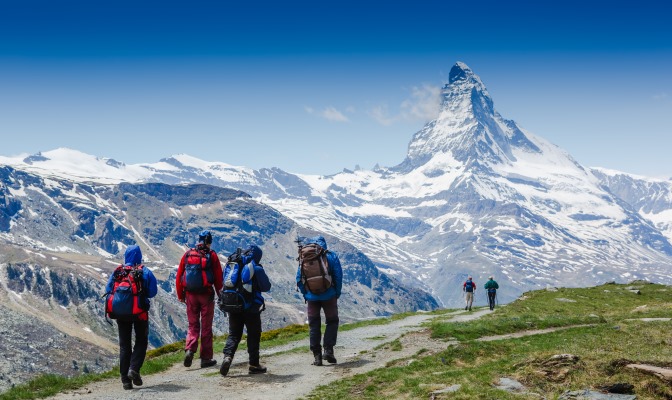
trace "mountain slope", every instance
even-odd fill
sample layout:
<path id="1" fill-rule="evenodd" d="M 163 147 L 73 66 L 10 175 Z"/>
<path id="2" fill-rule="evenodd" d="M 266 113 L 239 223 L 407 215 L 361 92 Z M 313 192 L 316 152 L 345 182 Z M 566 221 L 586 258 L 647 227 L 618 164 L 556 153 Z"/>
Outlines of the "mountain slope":
<path id="1" fill-rule="evenodd" d="M 23 351 L 30 329 L 39 328 L 41 344 L 25 354 L 18 353 L 21 362 L 0 363 L 0 375 L 12 374 L 11 381 L 0 380 L 0 387 L 52 370 L 67 374 L 80 373 L 71 367 L 73 361 L 94 371 L 109 368 L 115 352 L 116 328 L 104 322 L 101 296 L 108 276 L 121 260 L 126 246 L 135 242 L 142 247 L 145 263 L 158 277 L 160 288 L 150 311 L 150 343 L 155 346 L 182 340 L 186 334 L 187 323 L 183 305 L 177 301 L 174 291 L 175 271 L 181 256 L 203 227 L 210 229 L 214 236 L 213 246 L 223 259 L 237 248 L 256 243 L 264 250 L 263 264 L 273 284 L 271 292 L 266 294 L 267 310 L 262 315 L 264 329 L 305 322 L 304 303 L 295 286 L 297 235 L 318 234 L 299 226 L 273 209 L 254 200 L 244 192 L 205 184 L 171 185 L 160 183 L 122 183 L 113 185 L 65 180 L 54 176 L 45 177 L 4 166 L 0 168 L 0 207 L 3 222 L 0 228 L 0 299 L 3 305 L 2 326 L 15 334 L 4 336 L 3 348 Z M 326 234 L 330 249 L 338 252 L 344 269 L 344 290 L 340 303 L 343 321 L 418 309 L 432 309 L 438 306 L 436 300 L 421 290 L 406 287 L 377 270 L 371 261 L 355 247 Z M 227 331 L 228 320 L 217 311 L 213 328 L 218 335 Z M 43 348 L 45 343 L 60 346 Z"/>

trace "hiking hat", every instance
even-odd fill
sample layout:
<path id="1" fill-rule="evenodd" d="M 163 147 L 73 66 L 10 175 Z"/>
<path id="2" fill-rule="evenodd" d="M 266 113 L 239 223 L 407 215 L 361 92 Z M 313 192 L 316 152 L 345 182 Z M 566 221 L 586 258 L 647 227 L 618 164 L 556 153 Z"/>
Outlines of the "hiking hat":
<path id="1" fill-rule="evenodd" d="M 212 243 L 212 236 L 209 230 L 204 230 L 199 233 L 198 243 L 203 243 L 207 245 L 208 245 Z"/>
<path id="2" fill-rule="evenodd" d="M 471 280 L 472 278 L 472 276 L 468 276 L 468 278 L 466 279 Z"/>
<path id="3" fill-rule="evenodd" d="M 495 278 L 491 275 L 490 277 L 489 275 L 489 279 L 491 279 L 491 280 Z"/>

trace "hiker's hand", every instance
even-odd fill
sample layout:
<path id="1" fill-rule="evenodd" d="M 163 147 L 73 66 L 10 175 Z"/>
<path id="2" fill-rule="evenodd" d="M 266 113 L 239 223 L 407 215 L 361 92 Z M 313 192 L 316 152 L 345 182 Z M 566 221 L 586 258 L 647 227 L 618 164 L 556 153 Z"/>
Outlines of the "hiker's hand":
<path id="1" fill-rule="evenodd" d="M 186 299 L 180 299 L 178 300 L 182 303 L 186 303 Z"/>

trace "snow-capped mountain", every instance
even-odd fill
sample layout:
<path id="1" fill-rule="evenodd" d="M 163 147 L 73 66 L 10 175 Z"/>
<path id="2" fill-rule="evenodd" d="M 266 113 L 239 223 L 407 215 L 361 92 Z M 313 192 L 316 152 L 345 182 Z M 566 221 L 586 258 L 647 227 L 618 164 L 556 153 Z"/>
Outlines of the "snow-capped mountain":
<path id="1" fill-rule="evenodd" d="M 330 233 L 354 245 L 374 261 L 379 269 L 409 284 L 427 288 L 447 305 L 460 304 L 460 284 L 467 275 L 473 275 L 478 285 L 492 273 L 502 286 L 500 300 L 507 300 L 526 290 L 550 285 L 585 286 L 610 280 L 648 279 L 668 283 L 672 282 L 672 246 L 661 230 L 666 228 L 649 220 L 616 191 L 607 189 L 593 172 L 581 166 L 565 151 L 525 130 L 496 112 L 493 101 L 481 79 L 465 64 L 457 63 L 451 69 L 448 82 L 443 89 L 440 115 L 413 136 L 406 158 L 397 166 L 366 171 L 347 171 L 329 176 L 291 174 L 276 168 L 256 170 L 229 165 L 223 162 L 205 162 L 187 155 L 177 155 L 153 164 L 125 165 L 114 160 L 100 159 L 65 149 L 17 158 L 0 158 L 0 163 L 45 176 L 53 175 L 77 181 L 120 182 L 197 182 L 234 188 L 250 194 L 254 199 L 271 206 L 304 227 Z"/>
<path id="2" fill-rule="evenodd" d="M 650 178 L 602 168 L 595 168 L 591 170 L 599 179 L 603 186 L 628 204 L 642 216 L 654 224 L 668 240 L 672 242 L 672 180 L 665 180 Z"/>

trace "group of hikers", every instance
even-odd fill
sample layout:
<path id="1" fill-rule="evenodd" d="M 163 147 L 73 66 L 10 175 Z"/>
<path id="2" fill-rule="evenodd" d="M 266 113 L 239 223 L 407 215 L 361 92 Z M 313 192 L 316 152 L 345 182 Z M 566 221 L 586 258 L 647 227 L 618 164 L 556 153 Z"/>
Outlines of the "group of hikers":
<path id="1" fill-rule="evenodd" d="M 229 317 L 228 337 L 224 346 L 220 374 L 227 376 L 245 328 L 247 332 L 248 374 L 264 374 L 268 369 L 260 363 L 260 344 L 262 329 L 260 313 L 265 309 L 263 293 L 271 290 L 271 283 L 261 263 L 263 252 L 257 245 L 251 245 L 245 250 L 240 248 L 227 257 L 224 267 L 215 251 L 211 249 L 213 238 L 208 230 L 200 232 L 196 246 L 186 251 L 180 261 L 176 275 L 175 286 L 178 300 L 185 304 L 188 324 L 183 365 L 190 368 L 200 343 L 200 367 L 205 368 L 218 364 L 213 353 L 213 322 L 215 304 Z M 143 384 L 140 372 L 147 351 L 149 330 L 148 317 L 149 299 L 157 295 L 157 281 L 151 270 L 143 266 L 141 249 L 135 244 L 126 249 L 123 263 L 110 275 L 106 288 L 105 315 L 117 320 L 120 350 L 119 367 L 123 388 L 128 390 Z M 338 300 L 341 294 L 343 273 L 338 256 L 327 249 L 326 240 L 321 236 L 299 239 L 299 263 L 296 275 L 297 290 L 301 292 L 307 305 L 310 349 L 313 355 L 312 365 L 322 366 L 324 361 L 333 364 L 338 363 L 334 353 L 339 325 Z M 325 330 L 322 336 L 321 311 L 325 316 Z M 135 331 L 135 342 L 132 346 L 132 332 Z"/>
<path id="2" fill-rule="evenodd" d="M 247 332 L 248 374 L 264 374 L 268 369 L 260 363 L 261 313 L 266 307 L 262 293 L 270 291 L 271 283 L 261 263 L 263 252 L 257 245 L 251 245 L 245 249 L 239 248 L 227 257 L 223 267 L 216 251 L 211 249 L 213 238 L 208 229 L 199 233 L 197 245 L 186 251 L 180 260 L 175 279 L 175 287 L 178 300 L 185 304 L 188 323 L 184 352 L 184 367 L 191 367 L 200 342 L 200 367 L 205 368 L 217 365 L 213 350 L 213 324 L 215 305 L 229 317 L 228 334 L 219 371 L 222 376 L 227 376 L 245 328 Z M 135 244 L 125 250 L 124 262 L 110 275 L 106 288 L 105 315 L 117 320 L 120 352 L 119 367 L 123 388 L 128 390 L 143 384 L 140 372 L 147 351 L 149 330 L 148 313 L 151 298 L 157 295 L 157 281 L 151 270 L 143 266 L 141 249 Z M 298 238 L 298 268 L 296 274 L 296 284 L 307 305 L 310 350 L 313 356 L 312 365 L 322 366 L 324 361 L 333 364 L 337 363 L 334 351 L 339 326 L 338 301 L 341 294 L 343 273 L 338 255 L 328 250 L 324 236 Z M 466 303 L 465 310 L 471 310 L 476 289 L 476 284 L 470 275 L 463 285 Z M 495 308 L 497 284 L 491 275 L 484 287 L 487 291 L 490 310 Z M 324 336 L 321 330 L 321 312 L 325 315 Z M 133 330 L 135 334 L 135 343 L 131 344 Z"/>
<path id="3" fill-rule="evenodd" d="M 463 284 L 463 291 L 465 299 L 465 310 L 471 310 L 476 290 L 476 284 L 473 280 L 472 276 L 468 276 L 467 280 Z M 488 303 L 490 310 L 494 309 L 496 305 L 496 292 L 499 287 L 498 283 L 495 281 L 493 276 L 489 276 L 488 281 L 484 286 L 487 294 Z"/>

